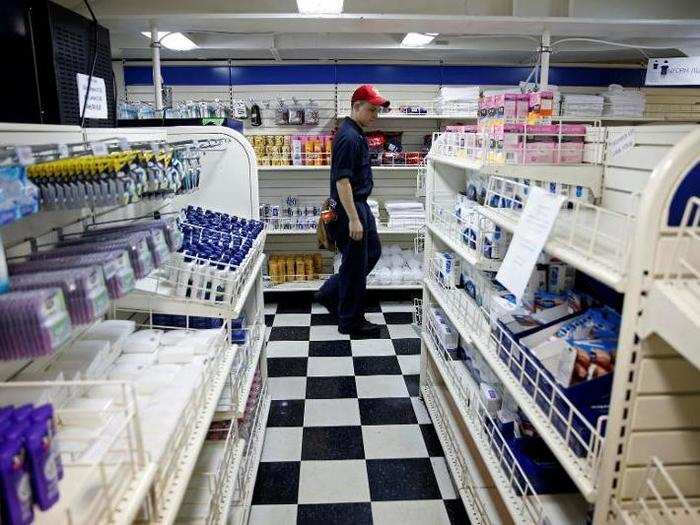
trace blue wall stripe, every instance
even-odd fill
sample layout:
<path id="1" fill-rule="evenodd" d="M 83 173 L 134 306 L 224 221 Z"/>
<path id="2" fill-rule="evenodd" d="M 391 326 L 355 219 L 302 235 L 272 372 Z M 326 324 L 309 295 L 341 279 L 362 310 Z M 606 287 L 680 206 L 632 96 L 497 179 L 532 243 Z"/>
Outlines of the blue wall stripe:
<path id="1" fill-rule="evenodd" d="M 162 71 L 165 85 L 237 85 L 366 83 L 389 84 L 441 84 L 514 85 L 528 77 L 530 67 L 480 66 L 399 65 L 327 65 L 234 66 L 163 66 Z M 643 87 L 644 69 L 561 67 L 552 67 L 550 71 L 550 82 L 555 85 L 568 86 L 606 86 L 616 83 L 629 87 Z M 150 66 L 125 66 L 124 71 L 125 85 L 152 85 L 152 71 Z"/>

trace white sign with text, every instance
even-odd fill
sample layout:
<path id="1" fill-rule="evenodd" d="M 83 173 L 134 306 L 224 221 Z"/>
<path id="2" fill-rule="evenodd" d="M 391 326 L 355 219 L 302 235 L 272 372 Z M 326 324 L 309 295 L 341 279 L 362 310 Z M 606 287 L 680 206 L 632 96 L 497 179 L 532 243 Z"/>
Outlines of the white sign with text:
<path id="1" fill-rule="evenodd" d="M 90 92 L 87 102 L 87 107 L 85 110 L 85 118 L 98 119 L 108 119 L 108 111 L 107 94 L 105 82 L 102 78 L 93 76 L 90 82 Z M 79 104 L 79 113 L 82 117 L 88 85 L 89 76 L 79 73 L 76 74 L 77 79 Z"/>
<path id="2" fill-rule="evenodd" d="M 679 85 L 700 85 L 700 57 L 681 57 L 679 58 L 655 58 L 649 59 L 646 73 L 645 84 L 650 86 Z"/>

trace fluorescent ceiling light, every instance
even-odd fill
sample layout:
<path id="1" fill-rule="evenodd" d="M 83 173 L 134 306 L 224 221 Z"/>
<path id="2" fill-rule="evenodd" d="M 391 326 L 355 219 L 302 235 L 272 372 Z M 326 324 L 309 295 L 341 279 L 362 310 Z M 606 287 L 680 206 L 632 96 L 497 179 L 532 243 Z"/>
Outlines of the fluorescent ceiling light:
<path id="1" fill-rule="evenodd" d="M 161 44 L 165 48 L 178 51 L 187 51 L 199 48 L 193 41 L 183 34 L 179 32 L 164 32 L 158 31 L 157 35 L 157 39 Z M 151 39 L 151 31 L 143 31 L 140 33 L 150 39 Z"/>
<path id="2" fill-rule="evenodd" d="M 297 0 L 298 10 L 300 14 L 311 15 L 334 14 L 340 14 L 343 9 L 343 0 Z"/>
<path id="3" fill-rule="evenodd" d="M 428 44 L 434 40 L 438 33 L 422 33 L 409 32 L 405 36 L 401 43 L 401 46 L 410 47 L 419 47 L 424 46 Z"/>

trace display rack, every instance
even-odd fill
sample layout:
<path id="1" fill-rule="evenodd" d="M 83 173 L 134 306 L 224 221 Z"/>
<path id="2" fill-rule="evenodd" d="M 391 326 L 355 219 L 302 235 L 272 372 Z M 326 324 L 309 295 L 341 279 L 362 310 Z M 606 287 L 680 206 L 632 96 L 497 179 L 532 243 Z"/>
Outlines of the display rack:
<path id="1" fill-rule="evenodd" d="M 127 382 L 76 381 L 70 382 L 22 383 L 15 381 L 0 383 L 0 390 L 7 392 L 23 388 L 35 393 L 41 387 L 48 389 L 58 414 L 62 411 L 60 401 L 96 386 L 111 390 L 121 388 L 123 400 L 114 404 L 116 413 L 81 413 L 81 418 L 109 419 L 105 432 L 98 437 L 94 454 L 75 460 L 65 456 L 66 475 L 59 485 L 61 499 L 50 511 L 36 514 L 37 523 L 131 523 L 135 520 L 150 523 L 173 523 L 179 513 L 205 443 L 205 438 L 217 411 L 224 386 L 238 368 L 233 367 L 234 360 L 244 363 L 245 378 L 234 377 L 235 384 L 246 383 L 250 391 L 250 367 L 260 366 L 263 382 L 266 378 L 264 330 L 259 321 L 263 306 L 262 291 L 264 231 L 237 271 L 225 297 L 210 297 L 194 289 L 187 299 L 173 293 L 173 274 L 182 269 L 175 254 L 172 261 L 137 282 L 137 290 L 112 303 L 109 318 L 134 318 L 147 328 L 158 328 L 157 313 L 183 316 L 187 330 L 194 324 L 192 316 L 216 317 L 225 320 L 202 358 L 202 374 L 183 406 L 176 432 L 160 436 L 164 445 L 157 454 L 145 453 L 143 431 L 148 429 L 139 420 L 133 383 Z M 108 149 L 168 147 L 184 144 L 207 148 L 201 159 L 200 187 L 196 193 L 103 208 L 43 211 L 1 229 L 8 256 L 23 257 L 38 245 L 50 245 L 64 236 L 77 234 L 97 223 L 123 223 L 178 211 L 188 204 L 255 219 L 258 213 L 258 185 L 253 152 L 245 137 L 227 128 L 207 127 L 138 128 L 120 129 L 82 129 L 77 127 L 1 124 L 0 145 L 28 145 L 36 158 L 43 161 L 49 151 L 59 150 L 75 156 L 98 141 Z M 208 473 L 214 482 L 203 523 L 227 523 L 234 494 L 235 480 L 247 441 L 262 442 L 265 422 L 259 420 L 248 440 L 241 440 L 234 420 L 220 455 L 215 453 L 217 466 Z M 257 327 L 248 339 L 254 350 L 244 360 L 238 347 L 230 344 L 229 320 L 244 315 Z M 21 361 L 0 364 L 0 377 L 5 381 L 54 359 L 93 325 L 78 326 L 69 342 L 42 363 Z M 259 454 L 247 461 L 247 469 L 256 471 Z M 237 177 L 236 192 L 230 192 L 231 172 Z M 237 407 L 246 401 L 236 400 Z"/>
<path id="2" fill-rule="evenodd" d="M 423 352 L 420 388 L 448 457 L 448 463 L 472 522 L 494 523 L 505 519 L 526 523 L 579 523 L 595 503 L 594 523 L 699 523 L 697 487 L 700 483 L 699 423 L 691 407 L 698 401 L 697 339 L 700 310 L 700 239 L 698 171 L 700 132 L 685 126 L 646 126 L 638 128 L 601 128 L 596 131 L 602 150 L 596 157 L 603 163 L 586 165 L 495 165 L 459 156 L 434 142 L 426 175 L 427 226 L 423 304 Z M 524 179 L 562 185 L 585 186 L 592 190 L 590 202 L 567 198 L 543 250 L 626 296 L 609 415 L 590 422 L 535 360 L 491 319 L 489 287 L 479 284 L 479 302 L 453 283 L 445 282 L 432 258 L 437 250 L 450 249 L 467 265 L 497 270 L 499 261 L 484 260 L 483 239 L 464 238 L 464 225 L 453 211 L 454 199 L 474 173 L 488 179 L 483 205 L 474 205 L 473 210 L 506 232 L 515 232 L 529 192 Z M 469 398 L 475 384 L 468 370 L 440 349 L 427 318 L 430 305 L 438 306 L 456 327 L 463 342 L 472 345 L 535 428 L 580 492 L 566 497 L 545 495 L 522 497 L 510 482 L 499 459 L 509 454 L 501 449 L 495 457 L 490 442 L 500 443 L 496 433 L 488 434 L 493 424 L 478 418 L 480 401 Z M 611 151 L 614 140 L 624 134 L 635 134 L 635 143 L 624 151 Z M 479 485 L 484 475 L 495 486 L 497 505 Z M 467 453 L 477 454 L 488 473 L 467 466 Z M 651 455 L 659 456 L 646 468 Z"/>

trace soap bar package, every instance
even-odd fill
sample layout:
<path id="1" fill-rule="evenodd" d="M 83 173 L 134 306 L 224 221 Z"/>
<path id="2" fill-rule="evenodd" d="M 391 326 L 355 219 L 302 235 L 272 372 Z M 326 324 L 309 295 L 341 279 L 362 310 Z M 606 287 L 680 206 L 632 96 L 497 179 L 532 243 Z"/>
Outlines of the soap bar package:
<path id="1" fill-rule="evenodd" d="M 115 250 L 90 254 L 59 257 L 51 259 L 34 259 L 12 264 L 9 268 L 10 274 L 14 275 L 62 269 L 68 269 L 98 266 L 102 269 L 104 280 L 111 300 L 123 297 L 133 290 L 135 278 L 127 250 Z"/>
<path id="2" fill-rule="evenodd" d="M 16 290 L 27 290 L 51 287 L 60 287 L 63 291 L 71 318 L 73 324 L 85 324 L 91 322 L 105 314 L 109 305 L 107 290 L 105 286 L 102 270 L 98 267 L 81 268 L 51 272 L 31 273 L 12 276 L 10 281 L 11 289 Z"/>
<path id="3" fill-rule="evenodd" d="M 58 288 L 45 288 L 36 290 L 12 292 L 0 296 L 0 359 L 17 359 L 35 357 L 50 354 L 70 337 L 72 327 L 62 290 Z"/>

